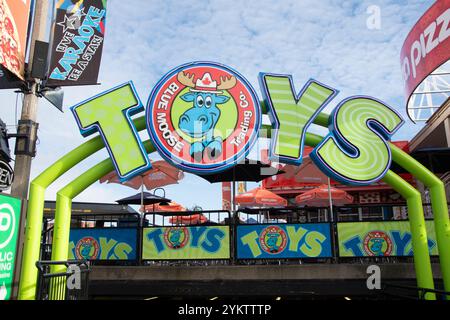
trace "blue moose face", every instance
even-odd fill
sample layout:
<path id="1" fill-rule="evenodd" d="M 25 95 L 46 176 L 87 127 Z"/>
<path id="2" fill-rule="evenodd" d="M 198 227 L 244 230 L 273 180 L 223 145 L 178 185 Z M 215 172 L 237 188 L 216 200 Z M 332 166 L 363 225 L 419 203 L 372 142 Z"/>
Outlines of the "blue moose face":
<path id="1" fill-rule="evenodd" d="M 378 255 L 382 255 L 382 248 L 384 241 L 383 239 L 371 239 L 371 250 Z"/>
<path id="2" fill-rule="evenodd" d="M 277 249 L 277 242 L 280 235 L 277 233 L 270 233 L 268 234 L 267 245 L 272 249 Z"/>
<path id="3" fill-rule="evenodd" d="M 187 102 L 193 102 L 193 107 L 184 112 L 179 121 L 179 128 L 188 135 L 194 138 L 200 138 L 210 131 L 213 130 L 221 114 L 220 110 L 217 106 L 218 104 L 222 104 L 228 101 L 229 97 L 212 93 L 190 92 L 181 96 L 181 99 Z"/>
<path id="4" fill-rule="evenodd" d="M 80 249 L 81 256 L 85 258 L 89 258 L 92 246 L 91 244 L 83 244 L 81 250 Z"/>
<path id="5" fill-rule="evenodd" d="M 179 245 L 181 237 L 181 230 L 173 230 L 170 235 L 169 239 L 173 244 L 178 245 Z"/>

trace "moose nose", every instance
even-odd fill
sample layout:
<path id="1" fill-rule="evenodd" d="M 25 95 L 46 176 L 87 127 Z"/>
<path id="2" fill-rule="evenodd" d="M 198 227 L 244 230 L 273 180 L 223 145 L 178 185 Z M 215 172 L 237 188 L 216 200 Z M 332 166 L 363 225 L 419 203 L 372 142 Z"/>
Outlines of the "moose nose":
<path id="1" fill-rule="evenodd" d="M 184 114 L 184 115 L 181 116 L 180 121 L 182 124 L 183 122 L 187 124 L 188 122 L 189 124 L 189 116 L 188 116 Z"/>
<path id="2" fill-rule="evenodd" d="M 198 117 L 198 121 L 205 123 L 207 122 L 207 117 L 204 115 L 202 115 Z"/>

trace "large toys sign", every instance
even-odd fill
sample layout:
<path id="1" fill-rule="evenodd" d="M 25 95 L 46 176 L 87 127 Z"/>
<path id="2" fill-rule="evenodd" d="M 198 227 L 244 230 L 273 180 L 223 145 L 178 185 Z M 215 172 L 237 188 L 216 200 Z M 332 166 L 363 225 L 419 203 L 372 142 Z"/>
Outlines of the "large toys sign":
<path id="1" fill-rule="evenodd" d="M 237 259 L 265 259 L 300 258 L 324 258 L 332 256 L 331 247 L 330 224 L 324 223 L 319 224 L 304 224 L 270 225 L 239 225 L 237 228 Z"/>
<path id="2" fill-rule="evenodd" d="M 339 256 L 344 257 L 388 256 L 413 256 L 412 241 L 412 237 L 410 229 L 410 225 L 408 221 L 391 221 L 389 222 L 372 222 L 338 223 L 337 227 L 339 243 Z M 426 221 L 426 225 L 428 240 L 428 246 L 431 255 L 437 255 L 436 237 L 434 230 L 434 226 L 432 221 Z"/>
<path id="3" fill-rule="evenodd" d="M 209 226 L 187 227 L 176 227 L 144 228 L 142 243 L 142 259 L 147 260 L 178 260 L 201 259 L 230 259 L 230 228 L 227 226 Z"/>
<path id="4" fill-rule="evenodd" d="M 152 91 L 147 106 L 146 126 L 153 144 L 165 159 L 181 169 L 197 174 L 210 174 L 223 171 L 237 163 L 247 155 L 257 139 L 261 124 L 261 105 L 250 83 L 239 73 L 221 64 L 208 62 L 193 62 L 176 68 L 163 77 Z M 343 100 L 333 112 L 329 122 L 330 132 L 325 138 L 311 153 L 311 159 L 329 176 L 343 183 L 349 184 L 368 185 L 383 178 L 391 164 L 391 155 L 388 141 L 404 122 L 396 111 L 377 99 L 363 96 L 355 96 Z M 86 136 L 99 131 L 105 143 L 121 180 L 127 180 L 151 167 L 143 146 L 130 117 L 144 109 L 131 81 L 71 107 L 82 134 Z M 288 75 L 261 73 L 259 78 L 262 91 L 273 129 L 270 157 L 280 162 L 301 165 L 305 136 L 308 128 L 323 109 L 337 94 L 336 90 L 311 79 L 297 94 L 294 88 L 292 77 Z"/>

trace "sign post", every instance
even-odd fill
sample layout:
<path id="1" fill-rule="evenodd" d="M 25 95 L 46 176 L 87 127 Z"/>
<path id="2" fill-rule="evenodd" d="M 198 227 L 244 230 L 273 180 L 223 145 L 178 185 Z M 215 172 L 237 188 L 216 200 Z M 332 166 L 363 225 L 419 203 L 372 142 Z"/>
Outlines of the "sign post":
<path id="1" fill-rule="evenodd" d="M 15 261 L 16 261 L 16 255 L 18 232 L 20 217 L 21 201 L 20 199 L 0 194 L 0 300 L 8 300 L 11 298 L 13 285 Z"/>

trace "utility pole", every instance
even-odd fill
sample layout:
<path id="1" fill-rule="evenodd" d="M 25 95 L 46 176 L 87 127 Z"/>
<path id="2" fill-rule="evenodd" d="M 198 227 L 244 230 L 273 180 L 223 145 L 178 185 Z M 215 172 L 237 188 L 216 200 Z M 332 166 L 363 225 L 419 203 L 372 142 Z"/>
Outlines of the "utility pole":
<path id="1" fill-rule="evenodd" d="M 24 92 L 24 97 L 21 115 L 17 130 L 17 134 L 22 134 L 28 139 L 21 139 L 16 142 L 14 173 L 15 173 L 14 181 L 11 190 L 11 195 L 22 199 L 23 202 L 20 221 L 16 261 L 14 275 L 13 298 L 17 297 L 22 258 L 27 202 L 32 159 L 34 155 L 30 150 L 34 151 L 37 138 L 37 114 L 38 98 L 37 93 L 38 89 L 39 79 L 27 79 L 29 91 Z M 31 32 L 31 38 L 28 65 L 26 71 L 26 76 L 30 76 L 33 65 L 34 50 L 36 41 L 46 41 L 49 0 L 35 0 L 35 11 L 33 24 Z"/>

